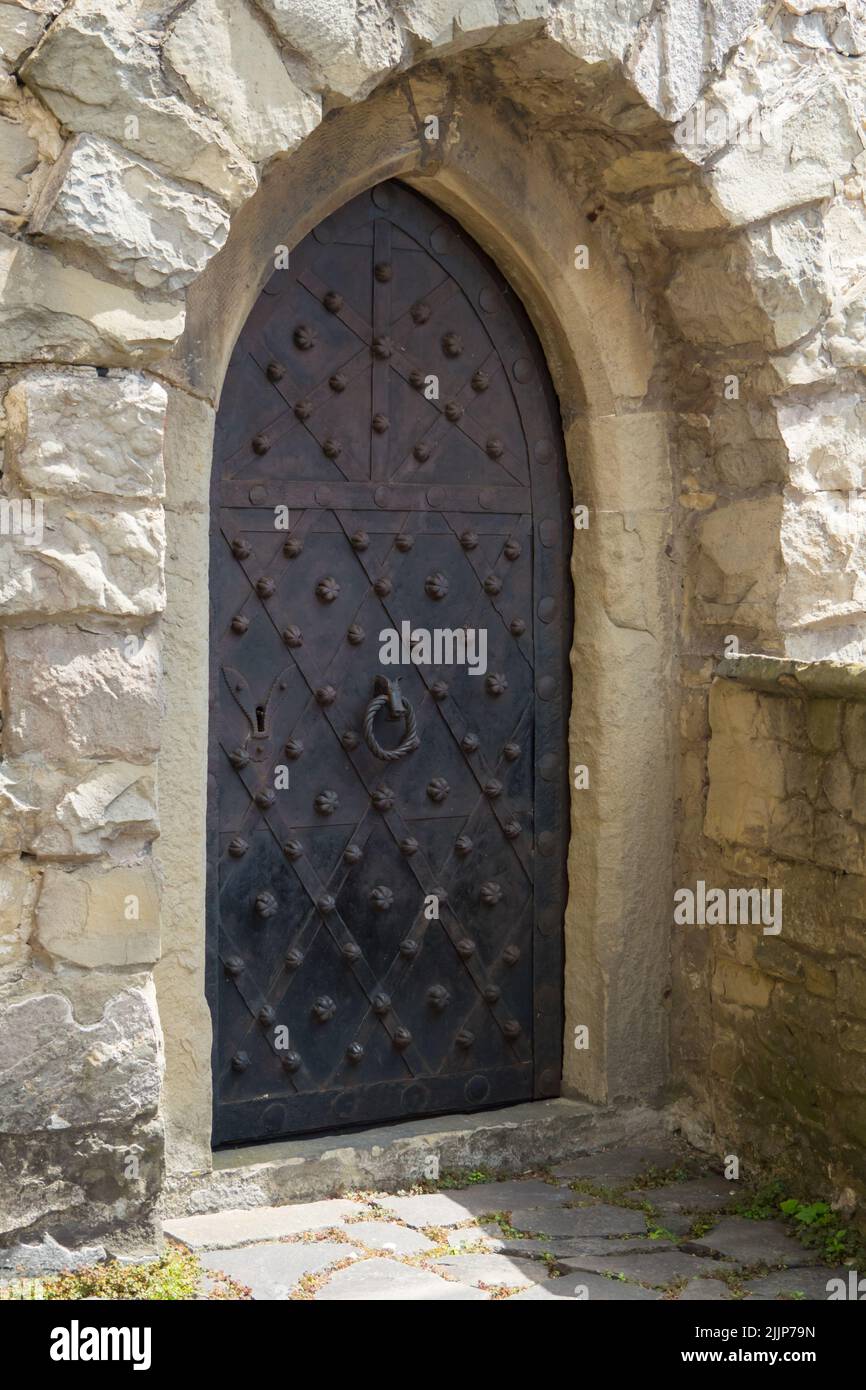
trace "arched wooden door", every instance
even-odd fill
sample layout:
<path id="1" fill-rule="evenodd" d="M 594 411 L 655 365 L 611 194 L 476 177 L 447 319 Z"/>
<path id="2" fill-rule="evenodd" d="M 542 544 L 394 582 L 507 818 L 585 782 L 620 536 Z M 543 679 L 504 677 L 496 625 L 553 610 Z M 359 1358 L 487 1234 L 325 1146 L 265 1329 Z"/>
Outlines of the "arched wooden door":
<path id="1" fill-rule="evenodd" d="M 272 276 L 248 319 L 230 363 L 218 418 L 213 483 L 208 977 L 214 1024 L 214 1142 L 230 1143 L 507 1103 L 558 1094 L 562 1035 L 562 928 L 568 824 L 567 725 L 572 617 L 568 565 L 570 506 L 558 409 L 538 342 L 512 290 L 465 232 L 414 191 L 390 181 L 358 197 L 315 229 Z M 381 756 L 405 744 L 399 760 Z"/>

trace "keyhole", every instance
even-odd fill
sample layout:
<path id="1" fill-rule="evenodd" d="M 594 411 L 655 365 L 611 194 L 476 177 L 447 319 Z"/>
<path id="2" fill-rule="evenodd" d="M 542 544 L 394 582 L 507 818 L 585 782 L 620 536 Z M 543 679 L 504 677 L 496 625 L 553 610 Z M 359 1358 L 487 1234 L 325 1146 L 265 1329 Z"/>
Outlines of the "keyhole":
<path id="1" fill-rule="evenodd" d="M 257 733 L 265 733 L 265 710 L 263 706 L 258 706 L 256 709 Z"/>

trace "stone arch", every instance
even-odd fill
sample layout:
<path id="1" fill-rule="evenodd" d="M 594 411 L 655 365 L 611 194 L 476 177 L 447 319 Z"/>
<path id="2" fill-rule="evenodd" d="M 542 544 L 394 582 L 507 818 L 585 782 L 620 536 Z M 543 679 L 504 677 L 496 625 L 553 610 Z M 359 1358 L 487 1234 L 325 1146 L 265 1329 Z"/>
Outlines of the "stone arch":
<path id="1" fill-rule="evenodd" d="M 573 760 L 591 766 L 591 790 L 575 802 L 568 966 L 569 1024 L 587 1023 L 594 1041 L 587 1054 L 567 1049 L 567 1086 L 596 1100 L 657 1098 L 664 1079 L 669 902 L 675 852 L 693 854 L 702 834 L 703 709 L 722 634 L 777 657 L 856 656 L 864 641 L 863 291 L 848 247 L 864 243 L 856 28 L 841 5 L 820 21 L 826 45 L 807 44 L 793 17 L 751 2 L 696 24 L 688 7 L 549 5 L 543 0 L 413 0 L 370 7 L 356 22 L 354 5 L 292 5 L 205 0 L 143 16 L 136 5 L 80 0 L 27 13 L 6 99 L 22 163 L 1 241 L 0 355 L 9 366 L 6 486 L 11 497 L 44 496 L 52 537 L 43 549 L 3 536 L 6 753 L 13 789 L 4 805 L 4 865 L 17 898 L 10 1000 L 38 1020 L 45 995 L 75 1040 L 94 1019 L 117 1030 L 117 1085 L 140 1073 L 139 1104 L 111 1110 L 111 1121 L 148 1159 L 134 1198 L 108 1198 L 87 1218 L 61 1173 L 80 1171 L 41 1114 L 14 1122 L 61 1190 L 19 1218 L 25 1230 L 70 1209 L 69 1229 L 110 1226 L 122 1209 L 150 1212 L 160 1183 L 160 1117 L 168 1120 L 171 1170 L 179 1176 L 208 1164 L 207 1016 L 199 989 L 206 585 L 206 485 L 213 414 L 227 355 L 277 244 L 292 245 L 333 208 L 381 177 L 406 177 L 463 223 L 514 284 L 536 325 L 559 393 L 576 494 L 597 522 L 575 564 L 587 599 L 576 634 Z M 168 1105 L 159 1110 L 160 1036 L 149 979 L 158 932 L 155 908 L 132 944 L 103 903 L 125 886 L 152 900 L 158 640 L 169 681 L 160 759 L 164 944 L 157 991 L 168 1043 Z M 81 658 L 118 708 L 142 713 L 132 745 L 72 726 L 31 675 L 34 653 L 61 669 Z M 83 1141 L 106 1115 L 101 1097 L 82 1097 L 74 1128 Z M 681 678 L 692 757 L 677 764 L 674 721 Z M 168 604 L 163 598 L 162 437 L 166 405 Z M 147 658 L 132 678 L 115 652 L 132 633 Z M 51 446 L 60 425 L 71 443 L 59 469 Z M 65 1091 L 82 1091 L 73 1047 Z M 433 142 L 423 132 L 427 113 L 445 118 Z M 37 897 L 33 952 L 23 942 Z M 23 722 L 14 712 L 32 705 L 46 714 Z M 585 271 L 573 259 L 576 245 L 589 248 Z M 800 84 L 785 105 L 782 75 Z M 68 965 L 94 972 L 85 988 Z M 675 841 L 677 796 L 687 806 Z M 76 756 L 57 760 L 59 737 Z"/>

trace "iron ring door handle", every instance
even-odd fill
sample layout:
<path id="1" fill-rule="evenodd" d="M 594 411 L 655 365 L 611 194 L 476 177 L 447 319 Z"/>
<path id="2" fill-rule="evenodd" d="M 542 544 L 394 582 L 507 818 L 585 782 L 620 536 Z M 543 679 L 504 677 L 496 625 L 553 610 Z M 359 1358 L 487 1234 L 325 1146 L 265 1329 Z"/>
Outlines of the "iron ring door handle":
<path id="1" fill-rule="evenodd" d="M 370 751 L 379 759 L 388 762 L 400 760 L 416 749 L 420 744 L 414 712 L 410 702 L 403 696 L 399 688 L 399 680 L 392 682 L 383 677 L 377 677 L 375 688 L 378 692 L 370 701 L 366 710 L 363 725 L 364 738 Z M 374 722 L 379 712 L 387 705 L 390 710 L 390 717 L 395 720 L 402 718 L 404 722 L 404 737 L 401 743 L 392 749 L 386 749 L 378 742 L 373 731 Z"/>

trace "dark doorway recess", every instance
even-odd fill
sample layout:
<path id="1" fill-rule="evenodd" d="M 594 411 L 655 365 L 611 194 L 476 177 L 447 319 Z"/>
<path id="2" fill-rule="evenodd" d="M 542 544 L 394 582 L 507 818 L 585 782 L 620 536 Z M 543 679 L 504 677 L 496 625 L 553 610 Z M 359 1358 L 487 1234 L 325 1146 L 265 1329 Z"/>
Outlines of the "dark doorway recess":
<path id="1" fill-rule="evenodd" d="M 562 1038 L 562 945 L 568 817 L 567 733 L 572 606 L 569 574 L 570 500 L 558 408 L 539 343 L 512 289 L 471 239 L 433 204 L 391 181 L 359 196 L 316 228 L 267 283 L 244 328 L 229 367 L 218 416 L 212 496 L 208 986 L 214 1021 L 214 1142 L 238 1143 L 548 1097 L 559 1091 Z M 383 633 L 411 634 L 395 665 L 382 662 Z"/>

